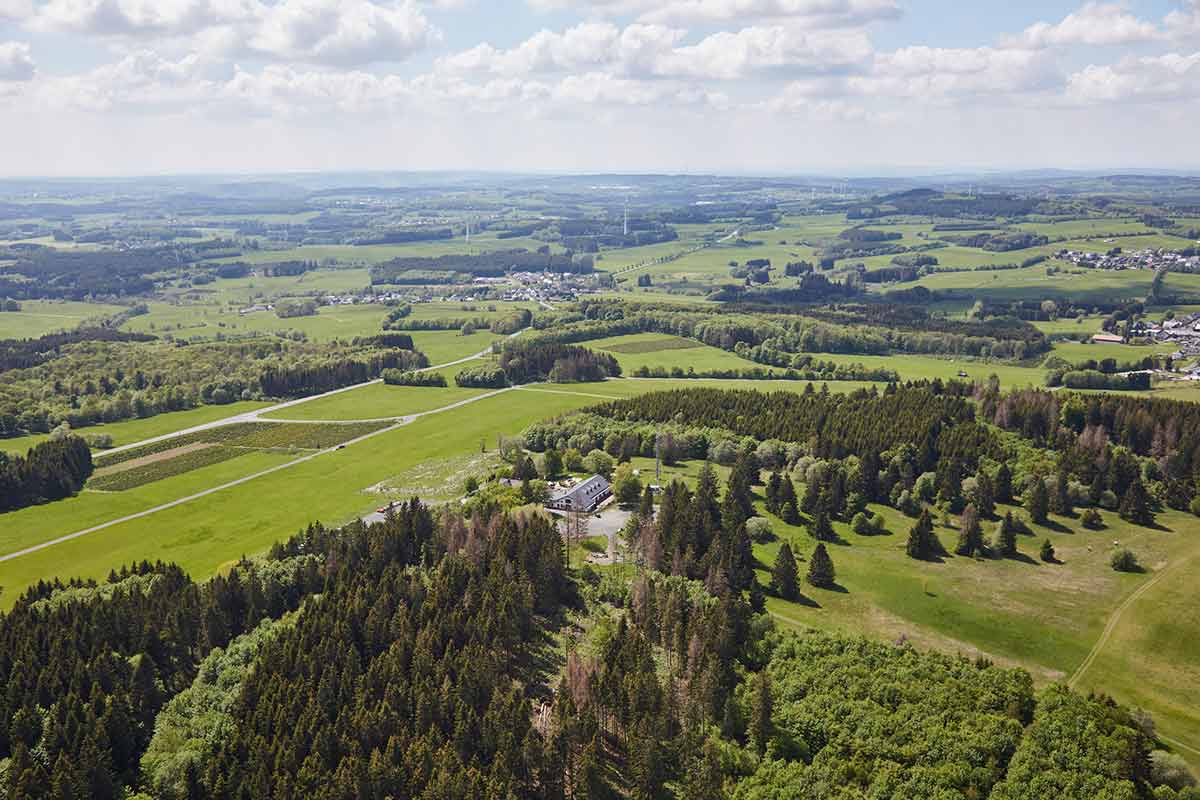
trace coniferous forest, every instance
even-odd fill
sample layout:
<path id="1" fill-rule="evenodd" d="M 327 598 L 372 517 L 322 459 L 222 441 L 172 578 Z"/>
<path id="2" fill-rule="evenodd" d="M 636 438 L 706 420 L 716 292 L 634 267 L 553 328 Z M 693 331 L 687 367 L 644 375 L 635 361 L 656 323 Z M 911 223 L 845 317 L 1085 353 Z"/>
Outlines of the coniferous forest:
<path id="1" fill-rule="evenodd" d="M 758 586 L 745 536 L 752 461 L 743 455 L 723 488 L 707 468 L 693 491 L 672 485 L 656 518 L 642 517 L 641 572 L 628 583 L 566 568 L 561 534 L 543 518 L 498 514 L 488 519 L 433 511 L 415 500 L 391 510 L 383 522 L 330 529 L 318 525 L 200 585 L 171 564 L 140 563 L 111 574 L 105 582 L 42 583 L 26 592 L 0 621 L 0 775 L 7 798 L 617 798 L 934 797 L 1196 799 L 1196 790 L 1152 784 L 1154 736 L 1130 712 L 1102 696 L 1083 697 L 1056 685 L 1036 693 L 1029 673 L 974 660 L 824 633 L 782 633 L 762 611 L 763 592 L 795 592 L 782 567 L 769 587 Z M 603 635 L 580 638 L 584 621 Z"/>

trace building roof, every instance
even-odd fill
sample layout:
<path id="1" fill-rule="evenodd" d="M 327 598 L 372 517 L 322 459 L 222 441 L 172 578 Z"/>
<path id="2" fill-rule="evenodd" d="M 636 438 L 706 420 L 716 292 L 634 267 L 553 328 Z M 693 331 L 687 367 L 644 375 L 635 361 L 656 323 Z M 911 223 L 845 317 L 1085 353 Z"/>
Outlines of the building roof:
<path id="1" fill-rule="evenodd" d="M 567 502 L 576 505 L 582 503 L 591 504 L 596 497 L 610 489 L 610 483 L 603 477 L 599 475 L 594 475 L 555 495 L 550 502 L 555 505 Z"/>

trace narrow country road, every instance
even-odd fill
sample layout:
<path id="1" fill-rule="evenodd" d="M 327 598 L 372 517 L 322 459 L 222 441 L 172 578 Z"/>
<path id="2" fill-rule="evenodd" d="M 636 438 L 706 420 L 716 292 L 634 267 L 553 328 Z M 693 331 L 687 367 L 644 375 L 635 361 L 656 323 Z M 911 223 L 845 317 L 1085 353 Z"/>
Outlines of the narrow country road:
<path id="1" fill-rule="evenodd" d="M 152 515 L 213 494 L 310 461 L 319 457 L 354 445 L 380 435 L 394 431 L 423 417 L 451 410 L 510 391 L 520 387 L 509 387 L 455 402 L 439 408 L 400 417 L 384 419 L 395 424 L 328 448 L 302 456 L 293 460 L 166 503 L 49 540 L 11 553 L 0 555 L 0 563 L 15 559 L 120 524 Z"/>
<path id="2" fill-rule="evenodd" d="M 104 454 L 118 453 L 181 436 L 245 422 L 297 422 L 293 420 L 279 420 L 263 419 L 262 415 L 274 413 L 306 403 L 381 383 L 380 379 L 365 382 L 294 400 L 284 402 L 264 408 L 236 415 L 105 450 Z M 442 369 L 458 365 L 482 358 L 492 352 L 490 346 L 478 353 L 445 363 L 424 368 L 418 371 L 424 372 Z M 399 418 L 387 418 L 383 420 L 362 420 L 365 421 L 385 421 Z M 519 331 L 508 338 L 512 338 L 522 333 Z"/>

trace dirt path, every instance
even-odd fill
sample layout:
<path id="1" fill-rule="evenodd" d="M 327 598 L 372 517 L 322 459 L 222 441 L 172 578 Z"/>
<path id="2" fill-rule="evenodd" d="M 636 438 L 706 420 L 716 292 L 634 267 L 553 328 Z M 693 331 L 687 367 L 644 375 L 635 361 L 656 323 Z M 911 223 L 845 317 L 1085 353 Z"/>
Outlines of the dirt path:
<path id="1" fill-rule="evenodd" d="M 122 472 L 159 461 L 168 460 L 194 451 L 207 449 L 218 446 L 216 443 L 206 442 L 195 442 L 190 444 L 132 459 L 108 466 L 103 466 L 96 469 L 90 477 L 100 477 Z"/>
<path id="2" fill-rule="evenodd" d="M 1084 660 L 1067 681 L 1068 688 L 1074 689 L 1078 682 L 1090 667 L 1110 639 L 1119 624 L 1124 613 L 1139 599 L 1156 585 L 1165 577 L 1183 564 L 1189 562 L 1192 557 L 1188 556 L 1168 565 L 1162 569 L 1152 578 L 1137 589 L 1118 606 L 1111 614 L 1102 633 Z"/>

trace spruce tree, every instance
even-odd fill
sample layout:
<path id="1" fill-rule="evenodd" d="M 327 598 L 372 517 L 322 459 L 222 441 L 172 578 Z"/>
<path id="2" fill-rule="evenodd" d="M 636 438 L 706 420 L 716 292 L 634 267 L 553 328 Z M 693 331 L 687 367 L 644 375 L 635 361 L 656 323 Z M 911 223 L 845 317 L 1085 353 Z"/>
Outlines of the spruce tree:
<path id="1" fill-rule="evenodd" d="M 834 530 L 829 516 L 825 509 L 818 508 L 809 527 L 809 531 L 811 536 L 818 541 L 823 542 L 832 542 L 837 540 L 837 536 Z"/>
<path id="2" fill-rule="evenodd" d="M 975 506 L 980 517 L 986 519 L 992 518 L 995 513 L 995 489 L 991 478 L 985 470 L 980 469 L 976 476 L 976 483 L 971 502 Z"/>
<path id="3" fill-rule="evenodd" d="M 769 675 L 767 670 L 763 669 L 758 672 L 753 679 L 754 685 L 751 713 L 748 731 L 752 745 L 759 756 L 765 755 L 768 744 L 773 734 L 773 701 Z"/>
<path id="4" fill-rule="evenodd" d="M 1001 556 L 1006 557 L 1012 557 L 1016 556 L 1018 551 L 1017 544 L 1017 529 L 1011 512 L 1008 512 L 1002 520 L 997 536 L 997 548 Z"/>
<path id="5" fill-rule="evenodd" d="M 960 533 L 957 546 L 955 551 L 958 555 L 970 557 L 983 553 L 983 543 L 982 532 L 978 512 L 972 504 L 966 508 L 961 516 L 960 527 Z"/>
<path id="6" fill-rule="evenodd" d="M 639 517 L 646 520 L 651 519 L 654 515 L 654 494 L 651 485 L 647 484 L 644 488 L 641 497 L 638 512 Z"/>
<path id="7" fill-rule="evenodd" d="M 798 584 L 798 568 L 792 551 L 788 543 L 784 542 L 781 547 L 776 559 L 772 572 L 772 585 L 776 593 L 784 599 L 794 601 L 799 597 Z"/>
<path id="8" fill-rule="evenodd" d="M 1031 485 L 1027 492 L 1025 503 L 1033 523 L 1043 524 L 1047 521 L 1049 508 L 1049 501 L 1047 488 L 1043 479 L 1036 476 L 1032 479 Z"/>
<path id="9" fill-rule="evenodd" d="M 923 509 L 917 521 L 913 526 L 910 531 L 906 546 L 906 552 L 912 558 L 922 560 L 930 559 L 936 550 L 933 544 L 934 535 L 932 519 L 927 509 Z"/>
<path id="10" fill-rule="evenodd" d="M 1040 557 L 1043 562 L 1052 563 L 1056 560 L 1055 550 L 1050 540 L 1046 539 L 1042 544 L 1040 550 Z"/>
<path id="11" fill-rule="evenodd" d="M 1012 479 L 1012 472 L 1006 463 L 1002 463 L 998 469 L 994 485 L 994 497 L 997 502 L 1004 503 L 1011 503 L 1013 498 Z"/>
<path id="12" fill-rule="evenodd" d="M 766 490 L 766 507 L 769 512 L 777 515 L 780 508 L 780 493 L 782 489 L 783 479 L 779 471 L 776 470 L 771 473 Z"/>
<path id="13" fill-rule="evenodd" d="M 1055 479 L 1054 490 L 1049 499 L 1051 512 L 1061 516 L 1069 516 L 1073 514 L 1073 505 L 1071 501 L 1069 487 L 1069 475 L 1066 469 L 1060 466 Z"/>
<path id="14" fill-rule="evenodd" d="M 823 541 L 817 545 L 811 558 L 807 578 L 807 582 L 814 587 L 830 589 L 835 585 L 836 577 L 834 566 Z"/>
<path id="15" fill-rule="evenodd" d="M 1121 518 L 1138 525 L 1147 526 L 1154 525 L 1154 513 L 1151 507 L 1149 495 L 1140 479 L 1135 479 L 1129 486 L 1121 500 L 1119 511 Z"/>

